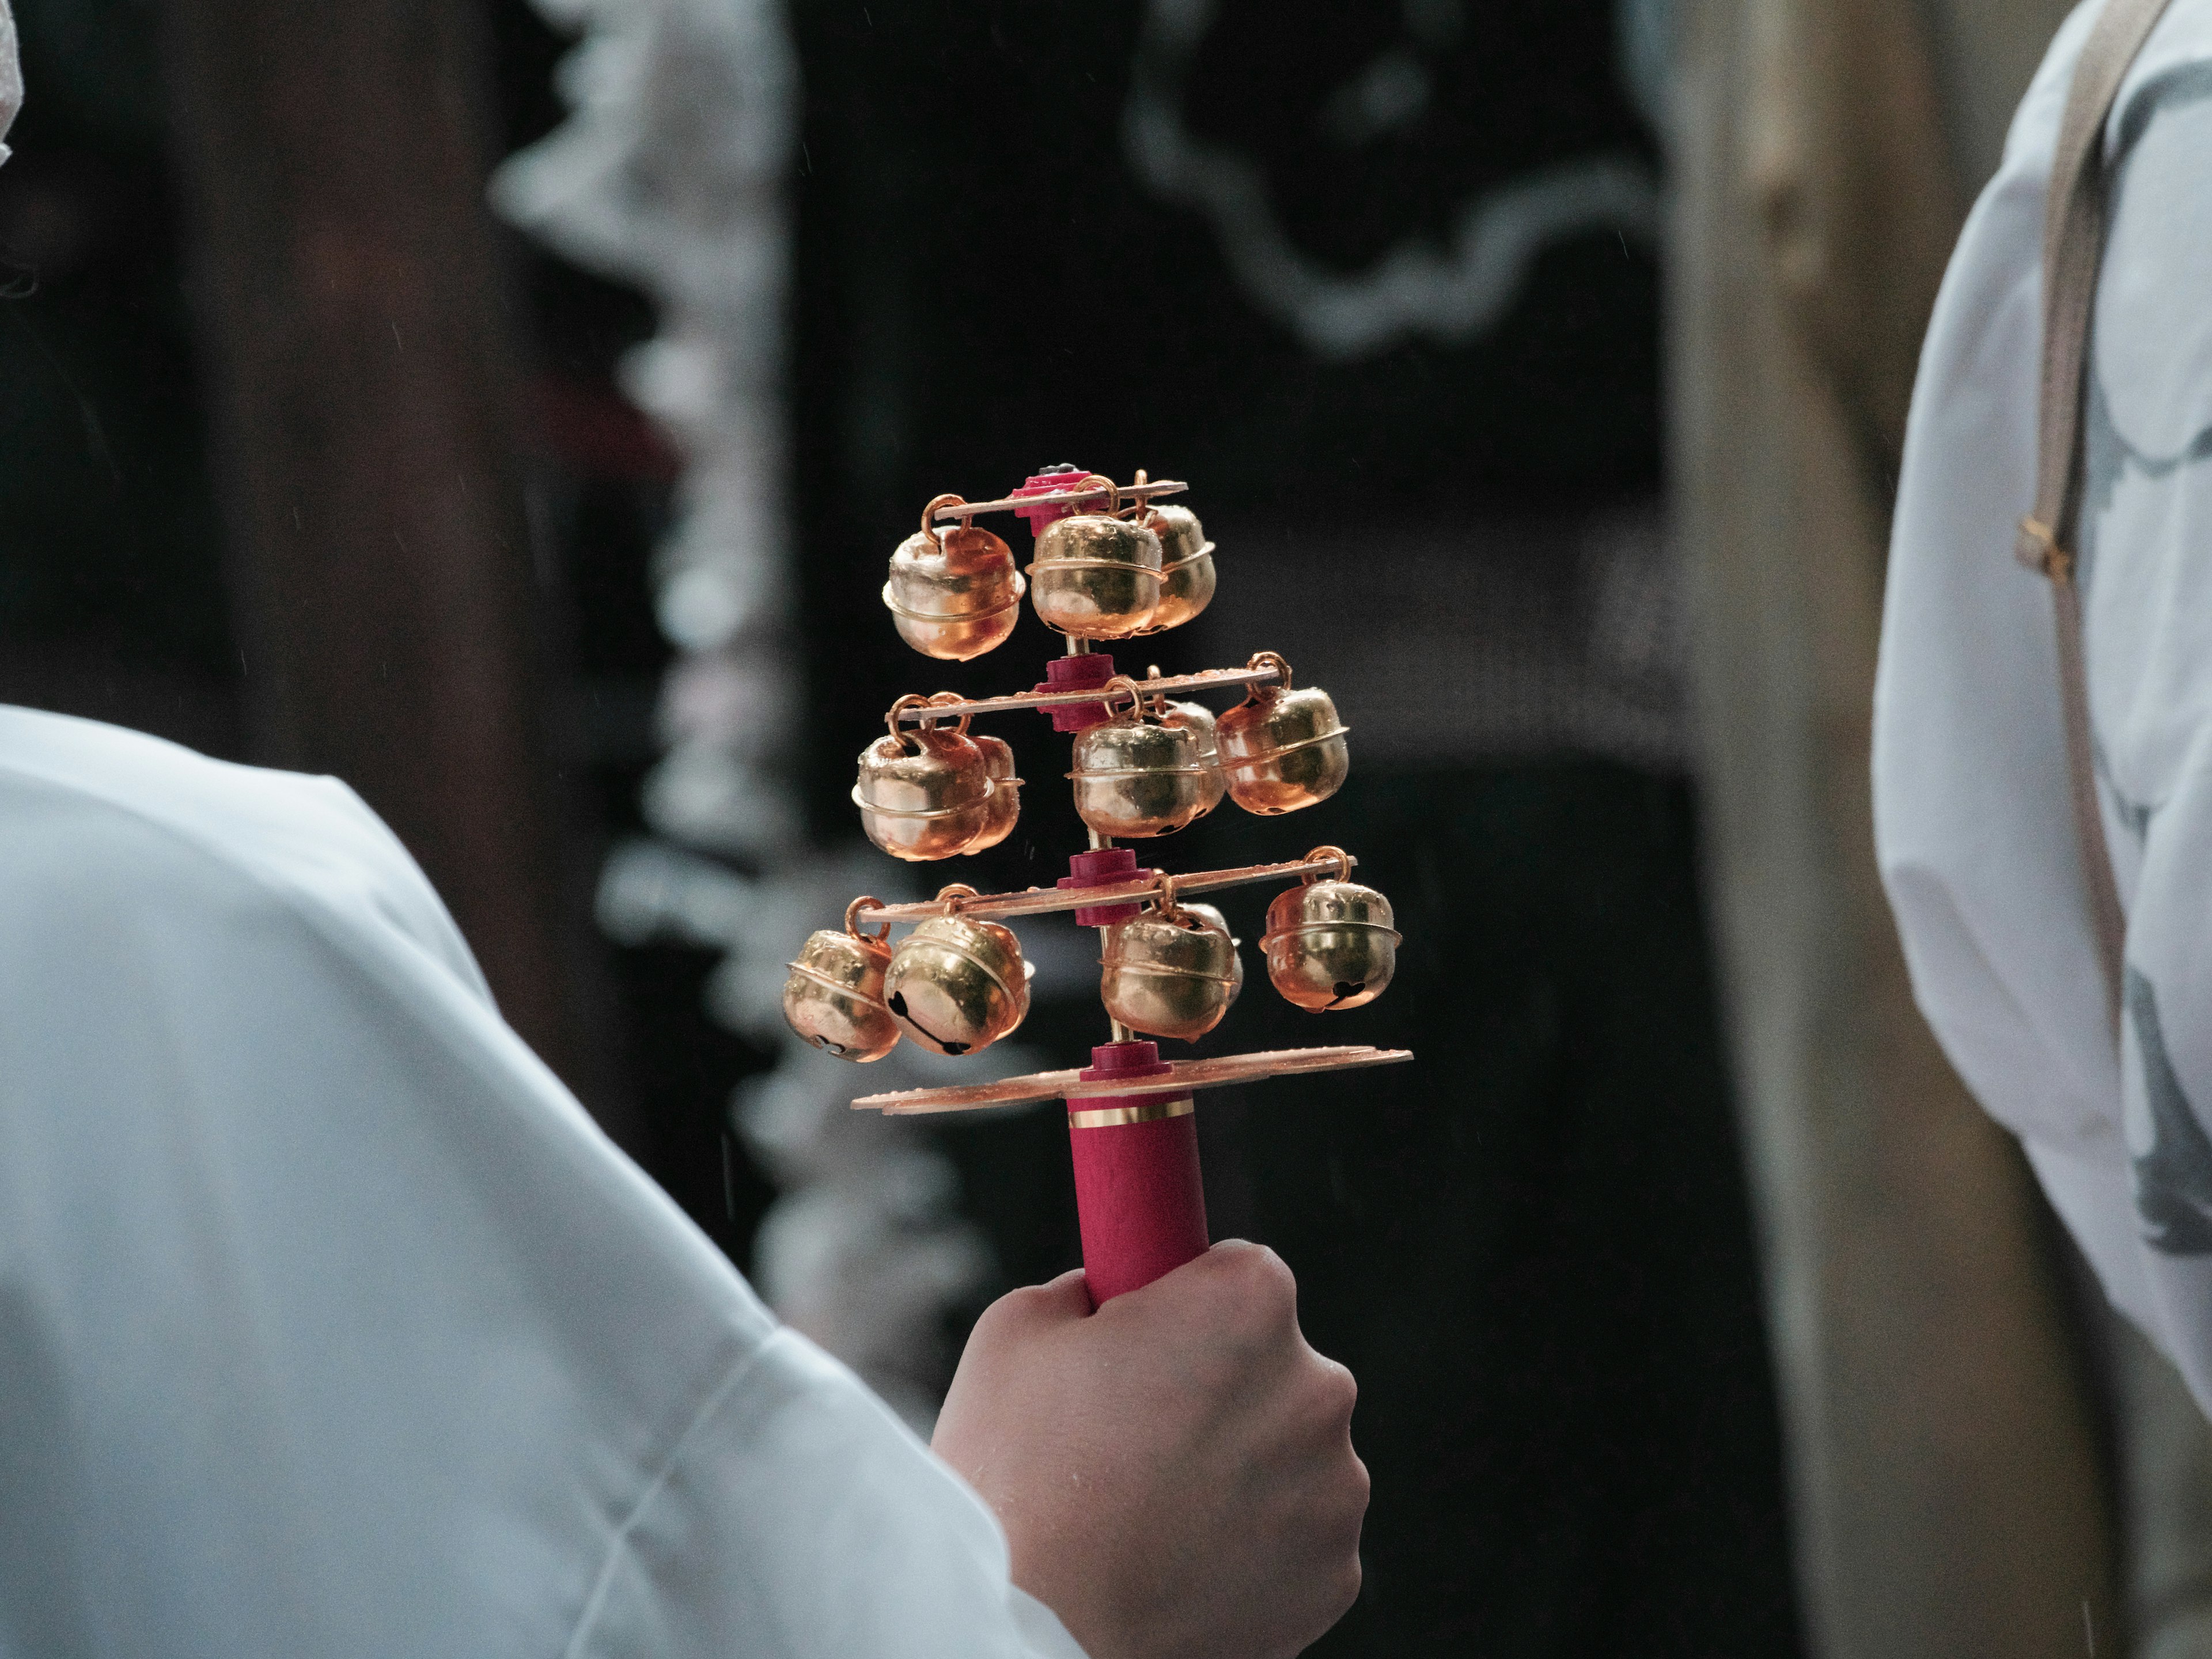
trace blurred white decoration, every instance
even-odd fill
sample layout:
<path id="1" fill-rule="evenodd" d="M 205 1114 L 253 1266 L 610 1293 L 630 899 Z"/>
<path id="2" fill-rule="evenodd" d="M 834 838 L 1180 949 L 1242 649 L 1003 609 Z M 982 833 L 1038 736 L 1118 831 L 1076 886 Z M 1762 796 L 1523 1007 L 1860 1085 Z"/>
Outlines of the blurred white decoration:
<path id="1" fill-rule="evenodd" d="M 1288 325 L 1316 355 L 1337 361 L 1375 354 L 1416 335 L 1464 342 L 1493 326 L 1516 296 L 1536 258 L 1551 244 L 1581 233 L 1613 232 L 1656 244 L 1660 232 L 1660 192 L 1649 168 L 1631 155 L 1598 155 L 1537 171 L 1465 202 L 1443 246 L 1410 238 L 1385 252 L 1364 271 L 1344 275 L 1302 251 L 1285 228 L 1258 161 L 1193 134 L 1182 114 L 1185 79 L 1218 13 L 1221 0 L 1148 0 L 1124 118 L 1124 141 L 1134 171 L 1160 196 L 1207 216 L 1230 270 L 1258 307 Z M 1460 0 L 1407 0 L 1402 11 L 1410 44 L 1386 51 L 1332 94 L 1320 114 L 1325 131 L 1345 145 L 1365 143 L 1419 119 L 1431 98 L 1431 76 L 1419 54 L 1450 46 L 1465 27 Z M 1639 94 L 1664 47 L 1664 0 L 1621 0 L 1620 45 L 1636 53 L 1631 83 Z"/>
<path id="2" fill-rule="evenodd" d="M 780 1014 L 786 963 L 809 930 L 836 924 L 854 893 L 902 898 L 880 859 L 807 846 L 800 804 L 783 768 L 799 727 L 800 679 L 791 561 L 784 389 L 791 237 L 785 191 L 797 140 L 799 68 L 776 0 L 535 0 L 548 21 L 583 38 L 559 71 L 571 118 L 499 169 L 491 194 L 502 215 L 586 268 L 637 285 L 659 305 L 660 332 L 623 365 L 624 389 L 667 430 L 684 460 L 675 526 L 656 556 L 657 617 L 679 654 L 664 683 L 658 721 L 666 752 L 644 787 L 645 817 L 661 838 L 619 848 L 603 871 L 598 908 L 605 929 L 627 944 L 672 938 L 726 952 L 706 994 L 712 1016 L 757 1046 L 780 1051 L 776 1068 L 739 1090 L 732 1115 L 750 1149 L 781 1189 L 756 1239 L 755 1283 L 785 1318 L 849 1364 L 926 1432 L 944 1382 L 942 1315 L 994 1271 L 981 1234 L 956 1216 L 956 1172 L 914 1126 L 848 1109 L 854 1092 L 946 1082 L 935 1060 L 905 1045 L 866 1073 L 825 1060 L 791 1036 Z M 1036 1057 L 1006 1045 L 962 1072 L 963 1079 L 1034 1068 Z M 742 877 L 701 851 L 737 860 L 760 874 Z"/>

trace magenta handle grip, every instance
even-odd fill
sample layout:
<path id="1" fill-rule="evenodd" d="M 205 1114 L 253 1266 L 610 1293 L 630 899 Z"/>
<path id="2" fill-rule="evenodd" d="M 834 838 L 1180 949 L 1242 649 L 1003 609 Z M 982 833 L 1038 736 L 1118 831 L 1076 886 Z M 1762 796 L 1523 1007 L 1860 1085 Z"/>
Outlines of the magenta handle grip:
<path id="1" fill-rule="evenodd" d="M 1194 1108 L 1190 1097 L 1156 1094 L 1082 1097 L 1070 1102 L 1070 1135 L 1085 1276 L 1094 1306 L 1139 1288 L 1206 1252 L 1209 1245 Z M 1094 1066 L 1081 1073 L 1086 1082 L 1165 1075 L 1171 1068 L 1158 1061 L 1155 1044 L 1146 1042 L 1110 1044 L 1094 1050 Z"/>

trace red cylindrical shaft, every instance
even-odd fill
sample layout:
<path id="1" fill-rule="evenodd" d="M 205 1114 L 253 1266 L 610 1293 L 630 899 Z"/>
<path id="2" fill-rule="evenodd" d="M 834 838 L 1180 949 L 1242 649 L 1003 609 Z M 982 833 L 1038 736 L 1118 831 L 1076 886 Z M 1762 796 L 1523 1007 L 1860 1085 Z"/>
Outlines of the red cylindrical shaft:
<path id="1" fill-rule="evenodd" d="M 1193 1102 L 1188 1095 L 1137 1094 L 1123 1097 L 1086 1097 L 1070 1102 L 1070 1134 L 1086 1279 L 1094 1306 L 1137 1289 L 1206 1252 L 1209 1245 Z M 1152 1042 L 1128 1042 L 1094 1048 L 1094 1065 L 1081 1074 L 1085 1081 L 1132 1080 L 1170 1074 Z"/>

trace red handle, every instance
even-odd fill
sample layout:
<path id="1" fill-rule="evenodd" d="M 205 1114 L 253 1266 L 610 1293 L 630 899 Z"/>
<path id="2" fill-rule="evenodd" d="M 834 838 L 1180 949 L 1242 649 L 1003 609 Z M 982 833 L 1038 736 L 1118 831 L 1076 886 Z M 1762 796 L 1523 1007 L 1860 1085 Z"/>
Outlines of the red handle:
<path id="1" fill-rule="evenodd" d="M 1137 1289 L 1206 1252 L 1209 1245 L 1194 1109 L 1188 1096 L 1084 1097 L 1070 1103 L 1070 1133 L 1085 1275 L 1094 1306 Z M 1094 1051 L 1095 1066 L 1083 1073 L 1085 1081 L 1168 1074 L 1152 1042 L 1106 1045 Z"/>

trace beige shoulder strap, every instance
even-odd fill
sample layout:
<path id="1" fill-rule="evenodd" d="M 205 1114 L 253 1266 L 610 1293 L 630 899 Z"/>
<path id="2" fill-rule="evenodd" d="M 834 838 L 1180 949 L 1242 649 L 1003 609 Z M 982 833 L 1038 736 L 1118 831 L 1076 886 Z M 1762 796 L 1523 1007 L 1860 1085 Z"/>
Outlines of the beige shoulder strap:
<path id="1" fill-rule="evenodd" d="M 2088 337 L 2105 230 L 2106 179 L 2101 143 L 2103 129 L 2122 81 L 2169 0 L 2106 0 L 2078 60 L 2057 141 L 2047 203 L 2044 254 L 2044 318 L 2035 511 L 2022 520 L 2017 556 L 2051 579 L 2073 808 L 2111 1023 L 2117 1034 L 2120 1021 L 2124 920 L 2106 837 L 2096 786 L 2075 557 L 2082 484 L 2081 415 L 2085 401 Z"/>

